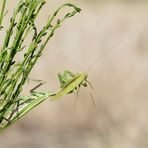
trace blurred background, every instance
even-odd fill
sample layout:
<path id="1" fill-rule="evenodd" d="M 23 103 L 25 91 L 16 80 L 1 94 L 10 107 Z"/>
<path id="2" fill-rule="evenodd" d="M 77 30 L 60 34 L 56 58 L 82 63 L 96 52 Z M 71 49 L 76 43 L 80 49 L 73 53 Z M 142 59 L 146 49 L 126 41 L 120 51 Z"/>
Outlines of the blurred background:
<path id="1" fill-rule="evenodd" d="M 69 1 L 75 3 L 84 10 L 78 15 L 65 22 L 52 39 L 48 45 L 43 55 L 31 74 L 30 78 L 42 79 L 47 82 L 40 90 L 49 90 L 56 91 L 59 87 L 57 73 L 68 69 L 75 73 L 84 72 L 88 73 L 88 80 L 93 84 L 94 90 L 89 87 L 80 89 L 77 101 L 76 100 L 76 94 L 68 95 L 55 102 L 48 100 L 44 102 L 28 114 L 22 119 L 10 128 L 0 135 L 0 148 L 13 148 L 17 147 L 22 148 L 148 148 L 148 103 L 148 44 L 147 40 L 148 36 L 148 12 L 147 14 L 148 5 L 147 0 L 74 0 Z M 62 0 L 47 0 L 47 4 L 42 11 L 37 22 L 39 28 L 45 23 L 50 13 L 61 4 L 68 1 Z M 8 0 L 7 7 L 10 10 L 8 15 L 12 14 L 11 12 L 19 0 Z M 25 95 L 35 84 L 26 86 L 24 93 Z M 90 91 L 93 96 L 96 104 L 94 108 L 90 95 Z M 8 21 L 5 20 L 4 24 L 8 26 Z"/>

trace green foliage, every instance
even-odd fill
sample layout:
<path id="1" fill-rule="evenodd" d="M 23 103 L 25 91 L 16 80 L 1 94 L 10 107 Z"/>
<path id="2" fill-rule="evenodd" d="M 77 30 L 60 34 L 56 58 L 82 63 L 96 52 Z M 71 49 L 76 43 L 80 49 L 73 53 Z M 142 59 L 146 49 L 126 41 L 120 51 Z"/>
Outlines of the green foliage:
<path id="1" fill-rule="evenodd" d="M 81 11 L 81 9 L 70 3 L 65 4 L 58 8 L 48 20 L 44 27 L 39 31 L 36 26 L 35 22 L 41 9 L 46 2 L 46 0 L 20 0 L 17 6 L 14 10 L 13 14 L 10 20 L 10 24 L 7 30 L 0 52 L 0 131 L 2 131 L 9 126 L 14 123 L 29 111 L 42 102 L 48 98 L 54 96 L 58 97 L 55 93 L 45 92 L 37 92 L 31 91 L 30 96 L 21 97 L 21 93 L 23 88 L 29 78 L 29 75 L 39 58 L 42 54 L 44 49 L 49 41 L 53 36 L 55 32 L 61 25 L 65 20 L 73 16 Z M 0 29 L 2 29 L 2 22 L 5 14 L 5 10 L 6 0 L 3 0 L 2 5 L 0 12 Z M 70 7 L 72 10 L 66 14 L 63 18 L 57 18 L 57 16 L 61 10 L 66 7 Z M 23 45 L 28 35 L 32 35 L 31 43 L 28 45 Z M 16 55 L 21 53 L 23 54 L 21 61 L 16 60 Z M 67 92 L 59 96 L 65 95 L 70 92 L 64 91 Z M 68 90 L 72 91 L 72 88 Z"/>

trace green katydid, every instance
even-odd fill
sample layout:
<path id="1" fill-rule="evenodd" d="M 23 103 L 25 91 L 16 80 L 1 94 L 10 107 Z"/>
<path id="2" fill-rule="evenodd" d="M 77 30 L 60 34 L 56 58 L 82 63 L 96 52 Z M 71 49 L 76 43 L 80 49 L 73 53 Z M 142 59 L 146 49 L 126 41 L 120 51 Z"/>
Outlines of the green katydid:
<path id="1" fill-rule="evenodd" d="M 80 87 L 81 87 L 81 85 L 85 87 L 87 87 L 87 83 L 89 83 L 91 87 L 92 87 L 91 83 L 87 81 L 87 74 L 83 73 L 77 74 L 75 74 L 67 70 L 62 74 L 58 74 L 58 75 L 60 82 L 61 86 L 61 90 L 52 98 L 54 100 L 60 96 L 62 96 L 66 94 L 73 93 L 74 91 L 78 92 Z"/>
<path id="2" fill-rule="evenodd" d="M 58 76 L 60 84 L 60 90 L 58 92 L 54 93 L 50 93 L 50 96 L 48 97 L 52 97 L 51 100 L 55 100 L 58 99 L 63 96 L 67 94 L 73 93 L 74 92 L 78 93 L 80 89 L 81 86 L 86 87 L 88 86 L 88 84 L 93 88 L 92 84 L 87 80 L 87 74 L 84 73 L 76 74 L 73 73 L 68 70 L 65 70 L 63 73 L 59 73 Z M 38 94 L 38 92 L 34 91 L 38 88 L 42 85 L 43 85 L 42 81 L 34 80 L 35 82 L 39 82 L 39 84 L 38 85 L 31 89 L 30 93 L 33 94 Z M 95 103 L 92 97 L 92 94 L 91 97 L 93 101 L 93 105 L 95 105 Z"/>
<path id="3" fill-rule="evenodd" d="M 69 94 L 75 92 L 78 94 L 79 91 L 81 86 L 86 87 L 88 86 L 88 83 L 91 87 L 92 88 L 93 88 L 91 83 L 87 80 L 87 76 L 88 78 L 87 74 L 83 73 L 75 74 L 69 71 L 70 70 L 65 70 L 63 74 L 61 74 L 59 73 L 58 75 L 61 86 L 60 92 L 59 90 L 52 98 L 52 100 L 55 100 L 59 98 L 60 97 L 64 96 L 65 94 Z M 92 99 L 93 104 L 95 107 L 95 102 L 93 98 L 91 92 L 90 95 Z"/>
<path id="4" fill-rule="evenodd" d="M 66 94 L 73 93 L 74 91 L 78 93 L 81 86 L 87 87 L 88 85 L 86 84 L 88 84 L 93 88 L 91 84 L 87 79 L 88 75 L 88 73 L 91 69 L 95 63 L 96 63 L 115 47 L 124 40 L 125 40 L 125 37 L 119 40 L 119 41 L 112 45 L 112 47 L 107 49 L 104 53 L 95 60 L 94 61 L 88 68 L 87 72 L 86 73 L 82 72 L 84 73 L 75 74 L 67 70 L 64 71 L 63 74 L 61 74 L 59 73 L 58 75 L 61 87 L 60 91 L 59 91 L 53 96 L 52 100 L 55 100 L 62 96 L 64 96 Z M 66 60 L 70 61 L 70 62 L 75 64 L 76 65 L 75 63 L 67 58 L 63 57 L 52 51 L 50 52 L 53 53 L 53 54 L 61 57 Z M 90 95 L 92 99 L 93 104 L 95 105 L 95 103 L 91 93 L 90 94 Z M 78 67 L 82 69 L 79 64 Z"/>
<path id="5" fill-rule="evenodd" d="M 66 95 L 64 94 L 69 94 L 75 92 L 77 92 L 78 93 L 81 86 L 87 87 L 88 85 L 86 84 L 89 84 L 93 89 L 93 87 L 89 81 L 87 79 L 87 74 L 84 73 L 76 74 L 73 73 L 68 70 L 66 70 L 62 73 L 59 73 L 58 76 L 60 84 L 60 90 L 56 93 L 51 94 L 53 95 L 52 101 L 53 100 L 58 99 L 60 97 Z M 35 80 L 33 81 L 40 83 L 29 91 L 31 92 L 29 93 L 33 93 L 35 92 L 36 94 L 35 90 L 45 83 L 46 82 L 44 82 L 40 80 Z"/>
<path id="6" fill-rule="evenodd" d="M 59 73 L 58 76 L 60 84 L 60 88 L 61 88 L 58 92 L 50 94 L 50 98 L 51 97 L 53 98 L 50 100 L 55 100 L 65 95 L 65 94 L 69 94 L 75 92 L 79 92 L 81 86 L 86 87 L 88 86 L 88 84 L 93 88 L 91 83 L 87 80 L 88 75 L 87 74 L 91 69 L 95 63 L 103 57 L 117 45 L 126 38 L 123 38 L 116 43 L 110 48 L 106 50 L 104 54 L 98 57 L 88 68 L 87 73 L 83 73 L 75 74 L 69 71 L 70 70 L 66 70 L 62 73 Z M 40 87 L 43 83 L 39 83 L 37 86 L 30 90 L 32 91 L 29 92 L 33 92 L 36 88 Z M 93 104 L 95 105 L 95 103 L 91 93 L 90 94 L 90 95 L 92 99 Z M 71 63 L 75 63 L 73 62 L 67 58 L 63 57 L 65 59 L 71 62 Z M 52 50 L 51 53 L 53 53 L 55 55 L 60 56 L 56 54 L 55 54 Z M 61 54 L 60 57 L 62 57 Z M 80 67 L 79 64 L 78 66 Z"/>
<path id="7" fill-rule="evenodd" d="M 107 49 L 104 53 L 95 60 L 94 61 L 88 68 L 88 69 L 86 73 L 82 72 L 84 73 L 75 74 L 69 71 L 70 70 L 66 70 L 62 73 L 59 73 L 58 76 L 60 83 L 60 88 L 62 88 L 58 91 L 59 92 L 53 93 L 49 96 L 53 98 L 50 100 L 55 100 L 65 95 L 65 94 L 69 94 L 75 92 L 79 92 L 81 86 L 86 87 L 88 86 L 88 84 L 93 88 L 92 84 L 87 80 L 88 74 L 88 73 L 96 62 L 102 58 L 116 46 L 124 40 L 125 40 L 125 37 L 121 39 L 113 45 L 112 46 L 112 47 Z M 57 54 L 50 50 L 50 53 L 53 53 L 55 55 L 62 57 L 62 58 L 67 60 L 71 62 L 71 63 L 75 63 L 73 62 L 67 58 L 63 57 L 62 56 Z M 40 84 L 33 88 L 31 91 L 32 92 L 37 88 L 42 85 L 41 82 Z M 91 93 L 90 94 L 90 95 L 92 99 L 93 104 L 95 105 L 95 103 Z M 82 69 L 79 64 L 78 67 L 80 67 Z"/>

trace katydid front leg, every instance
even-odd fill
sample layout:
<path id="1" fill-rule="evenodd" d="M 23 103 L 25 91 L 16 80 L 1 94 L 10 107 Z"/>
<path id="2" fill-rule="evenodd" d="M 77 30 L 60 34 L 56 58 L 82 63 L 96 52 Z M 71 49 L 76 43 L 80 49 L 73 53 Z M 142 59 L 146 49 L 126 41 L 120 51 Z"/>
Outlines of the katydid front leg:
<path id="1" fill-rule="evenodd" d="M 31 79 L 31 80 L 36 82 L 39 83 L 39 84 L 35 86 L 35 87 L 30 90 L 31 95 L 33 93 L 34 93 L 36 89 L 37 89 L 46 83 L 45 81 L 39 80 L 35 80 Z"/>

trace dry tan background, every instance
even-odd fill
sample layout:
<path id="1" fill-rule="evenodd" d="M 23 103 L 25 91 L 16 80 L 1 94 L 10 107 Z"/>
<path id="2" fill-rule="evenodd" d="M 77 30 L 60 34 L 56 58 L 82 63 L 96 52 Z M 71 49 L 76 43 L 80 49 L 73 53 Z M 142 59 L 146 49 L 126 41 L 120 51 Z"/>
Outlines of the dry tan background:
<path id="1" fill-rule="evenodd" d="M 76 95 L 69 95 L 56 102 L 46 101 L 27 115 L 4 133 L 0 135 L 0 148 L 84 148 L 148 148 L 148 59 L 148 12 L 148 5 L 147 1 L 109 0 L 80 0 L 70 0 L 82 8 L 82 13 L 64 23 L 62 27 L 58 30 L 46 49 L 43 56 L 38 63 L 31 75 L 32 78 L 43 79 L 47 81 L 47 84 L 41 88 L 44 89 L 57 90 L 59 85 L 57 78 L 57 73 L 69 68 L 72 72 L 78 72 L 87 71 L 89 66 L 94 63 L 88 74 L 88 78 L 92 83 L 94 87 L 93 91 L 89 88 L 81 89 L 76 105 L 75 106 Z M 46 19 L 52 11 L 66 0 L 47 0 L 47 4 L 45 8 L 42 12 L 37 23 L 40 26 L 46 22 Z M 9 15 L 18 1 L 19 0 L 8 0 L 8 6 L 6 7 L 10 10 Z M 96 105 L 94 109 L 90 98 L 89 91 L 91 91 L 94 97 Z M 29 90 L 29 86 L 27 86 L 24 93 Z M 5 21 L 5 26 L 9 23 Z"/>

